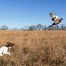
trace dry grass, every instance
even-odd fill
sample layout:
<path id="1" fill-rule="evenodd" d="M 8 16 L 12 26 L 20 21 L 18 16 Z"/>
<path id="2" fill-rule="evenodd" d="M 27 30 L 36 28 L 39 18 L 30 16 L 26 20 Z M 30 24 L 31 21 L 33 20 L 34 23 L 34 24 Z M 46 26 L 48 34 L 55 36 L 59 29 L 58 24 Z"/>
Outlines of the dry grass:
<path id="1" fill-rule="evenodd" d="M 5 41 L 6 43 L 7 41 L 15 43 L 15 47 L 10 51 L 12 54 L 10 57 L 6 55 L 2 57 L 0 57 L 0 66 L 66 66 L 66 31 L 9 31 L 5 30 L 7 31 L 0 31 L 0 46 L 5 45 Z"/>

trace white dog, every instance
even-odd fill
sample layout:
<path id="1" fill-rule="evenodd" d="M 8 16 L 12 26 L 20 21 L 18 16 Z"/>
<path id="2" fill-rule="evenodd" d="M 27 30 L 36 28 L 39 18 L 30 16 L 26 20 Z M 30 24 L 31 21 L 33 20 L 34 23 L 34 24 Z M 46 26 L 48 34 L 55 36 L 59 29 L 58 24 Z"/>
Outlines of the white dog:
<path id="1" fill-rule="evenodd" d="M 7 42 L 7 45 L 1 47 L 0 50 L 0 56 L 4 56 L 2 55 L 7 54 L 10 56 L 11 55 L 9 51 L 8 53 L 9 48 L 11 48 L 15 45 L 13 43 Z"/>

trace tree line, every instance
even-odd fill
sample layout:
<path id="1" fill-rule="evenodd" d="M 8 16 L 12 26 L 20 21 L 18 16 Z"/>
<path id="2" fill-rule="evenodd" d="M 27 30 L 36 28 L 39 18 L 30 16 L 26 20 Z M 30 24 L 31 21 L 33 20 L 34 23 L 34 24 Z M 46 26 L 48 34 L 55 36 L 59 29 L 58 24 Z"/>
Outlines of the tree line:
<path id="1" fill-rule="evenodd" d="M 0 30 L 66 30 L 66 26 L 64 24 L 53 26 L 52 27 L 48 29 L 48 26 L 40 24 L 35 25 L 25 26 L 24 27 L 16 28 L 15 27 L 11 29 L 8 29 L 10 28 L 6 25 L 4 25 L 0 26 Z"/>

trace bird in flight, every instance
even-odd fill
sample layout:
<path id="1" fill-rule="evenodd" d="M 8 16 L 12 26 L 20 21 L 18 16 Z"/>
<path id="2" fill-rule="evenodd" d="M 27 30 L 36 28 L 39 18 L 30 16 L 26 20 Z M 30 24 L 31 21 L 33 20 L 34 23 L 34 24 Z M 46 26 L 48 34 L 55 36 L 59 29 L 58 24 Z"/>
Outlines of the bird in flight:
<path id="1" fill-rule="evenodd" d="M 64 19 L 59 17 L 54 13 L 49 13 L 50 16 L 52 21 L 53 21 L 53 24 L 48 27 L 49 28 L 53 26 L 54 25 L 56 25 L 60 23 L 60 22 Z"/>

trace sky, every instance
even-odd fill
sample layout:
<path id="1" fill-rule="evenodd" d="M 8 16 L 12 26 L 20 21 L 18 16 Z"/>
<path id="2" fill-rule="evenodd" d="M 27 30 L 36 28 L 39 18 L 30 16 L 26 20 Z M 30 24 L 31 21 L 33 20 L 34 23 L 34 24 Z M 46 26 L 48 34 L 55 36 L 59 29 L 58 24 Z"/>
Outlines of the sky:
<path id="1" fill-rule="evenodd" d="M 11 27 L 14 26 L 30 25 L 35 25 L 41 23 L 39 24 L 47 25 L 51 25 L 52 23 L 51 19 L 49 15 L 50 12 L 55 12 L 58 16 L 63 18 L 64 19 L 61 24 L 64 24 L 65 26 L 66 22 L 66 17 L 65 19 L 66 15 L 66 0 L 0 0 L 0 25 L 6 25 Z"/>

